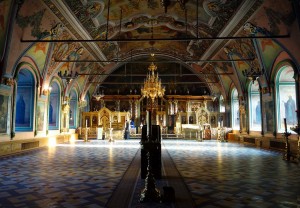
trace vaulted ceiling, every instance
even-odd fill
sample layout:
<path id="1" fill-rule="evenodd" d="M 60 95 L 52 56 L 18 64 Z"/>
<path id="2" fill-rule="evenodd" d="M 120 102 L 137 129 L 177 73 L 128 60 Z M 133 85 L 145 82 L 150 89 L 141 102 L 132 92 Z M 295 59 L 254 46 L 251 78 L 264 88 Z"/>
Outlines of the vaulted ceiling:
<path id="1" fill-rule="evenodd" d="M 253 35 L 244 29 L 244 24 L 254 17 L 254 24 L 261 20 L 265 24 L 269 24 L 269 31 L 276 35 L 286 34 L 285 26 L 289 25 L 294 16 L 291 6 L 283 3 L 284 1 L 276 0 L 276 4 L 272 5 L 271 1 L 255 0 L 151 0 L 42 0 L 50 14 L 56 16 L 56 20 L 46 24 L 51 25 L 52 29 L 44 34 L 32 35 L 38 39 L 36 48 L 42 39 L 46 42 L 55 42 L 51 54 L 52 58 L 47 69 L 47 77 L 55 76 L 57 72 L 72 68 L 81 75 L 76 81 L 84 93 L 93 94 L 100 84 L 108 94 L 128 94 L 133 91 L 140 93 L 140 88 L 147 73 L 149 64 L 153 61 L 158 67 L 158 73 L 166 89 L 166 94 L 182 94 L 209 95 L 213 93 L 227 95 L 229 89 L 232 84 L 241 89 L 245 79 L 242 75 L 242 70 L 246 68 L 258 68 L 261 64 L 252 41 Z M 27 12 L 20 10 L 18 25 L 22 28 L 22 20 L 29 21 Z M 23 40 L 32 38 L 29 33 L 23 32 Z M 277 12 L 285 4 L 284 14 Z M 235 56 L 228 56 L 228 51 L 235 51 Z M 262 44 L 277 45 L 271 41 Z M 150 58 L 150 54 L 155 54 L 154 58 Z M 43 17 L 43 24 L 48 21 Z M 260 18 L 263 12 L 265 19 Z M 256 17 L 258 10 L 260 15 Z M 38 11 L 31 15 L 37 15 Z M 274 22 L 272 18 L 279 20 Z M 232 61 L 232 59 L 241 61 Z"/>

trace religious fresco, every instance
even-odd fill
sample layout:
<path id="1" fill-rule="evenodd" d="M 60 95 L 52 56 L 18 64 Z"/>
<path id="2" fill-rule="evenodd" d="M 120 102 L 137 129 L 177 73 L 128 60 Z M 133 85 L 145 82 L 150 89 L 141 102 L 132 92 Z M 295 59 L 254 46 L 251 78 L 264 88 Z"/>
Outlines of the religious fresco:
<path id="1" fill-rule="evenodd" d="M 110 9 L 109 24 L 107 28 L 107 6 L 108 1 L 96 1 L 88 2 L 77 0 L 66 0 L 66 2 L 80 22 L 94 39 L 119 38 L 119 34 L 130 36 L 131 38 L 138 37 L 140 38 L 142 33 L 150 33 L 152 26 L 154 31 L 159 25 L 161 31 L 157 32 L 165 36 L 157 37 L 154 32 L 154 38 L 186 37 L 192 36 L 197 36 L 196 32 L 202 36 L 216 36 L 220 30 L 224 27 L 241 3 L 241 1 L 235 0 L 229 2 L 225 2 L 220 0 L 204 0 L 198 7 L 198 11 L 199 29 L 194 28 L 197 21 L 192 19 L 197 16 L 196 11 L 197 6 L 195 1 L 188 1 L 185 6 L 187 13 L 182 9 L 182 5 L 177 2 L 170 2 L 167 13 L 165 13 L 160 1 L 156 0 L 148 1 L 137 1 L 133 0 L 123 1 L 110 1 Z M 199 42 L 192 42 L 189 52 L 191 56 L 201 56 L 213 41 L 201 41 Z M 118 51 L 118 43 L 104 43 L 97 43 L 107 58 L 110 59 L 115 56 Z M 52 10 L 55 10 L 49 0 L 44 1 Z M 184 43 L 182 47 L 175 47 L 177 52 L 181 52 L 183 47 L 185 51 Z M 135 48 L 135 46 L 129 46 L 133 43 L 128 43 L 126 49 Z M 186 19 L 194 24 L 185 25 Z M 128 52 L 122 48 L 122 53 Z M 141 14 L 140 8 L 143 8 L 143 13 Z M 177 30 L 179 34 L 174 35 Z M 137 48 L 142 48 L 142 44 Z M 120 19 L 122 23 L 120 28 Z M 151 17 L 147 14 L 150 13 Z"/>
<path id="2" fill-rule="evenodd" d="M 8 112 L 8 96 L 2 95 L 0 95 L 0 133 L 6 133 L 7 131 Z"/>
<path id="3" fill-rule="evenodd" d="M 46 125 L 44 125 L 45 121 L 44 123 L 45 117 L 44 119 L 45 115 L 45 103 L 44 101 L 40 101 L 37 103 L 36 112 L 37 117 L 36 115 L 37 128 L 36 126 L 37 130 L 38 131 L 42 131 L 44 130 L 44 126 Z"/>
<path id="4" fill-rule="evenodd" d="M 275 117 L 273 109 L 274 109 L 274 102 L 270 95 L 269 99 L 265 97 L 264 96 L 263 103 L 262 115 L 264 119 L 263 120 L 265 123 L 264 128 L 265 126 L 264 132 L 269 133 L 273 133 L 275 129 L 274 128 L 274 123 Z"/>
<path id="5" fill-rule="evenodd" d="M 144 42 L 134 42 L 129 44 L 125 43 L 120 45 L 120 50 L 123 52 L 121 53 L 127 55 L 133 52 L 133 55 L 138 54 L 140 48 L 149 49 L 153 48 L 155 50 L 169 54 L 176 52 L 182 53 L 182 57 L 185 57 L 188 44 L 185 42 L 163 41 L 148 41 Z M 171 29 L 169 27 L 165 26 L 154 27 L 154 28 L 142 26 L 135 30 L 129 31 L 121 34 L 121 38 L 128 39 L 145 39 L 153 37 L 156 38 L 166 38 L 164 35 L 165 33 L 168 37 L 167 38 L 178 38 L 193 37 L 189 34 L 185 34 L 185 32 L 182 32 Z M 195 54 L 190 54 L 193 55 Z"/>
<path id="6" fill-rule="evenodd" d="M 268 0 L 264 2 L 263 9 L 259 11 L 258 15 L 251 20 L 255 24 L 258 22 L 257 26 L 259 26 L 259 31 L 261 32 L 256 35 L 272 34 L 270 35 L 285 35 L 289 33 L 287 28 L 290 26 L 295 19 L 295 15 L 293 9 L 291 5 L 284 1 L 278 0 Z M 267 70 L 269 74 L 274 60 L 277 56 L 283 49 L 274 41 L 271 39 L 255 39 L 258 44 L 261 55 L 265 66 L 265 70 Z M 281 8 L 285 8 L 284 10 Z"/>
<path id="7" fill-rule="evenodd" d="M 261 9 L 256 17 L 254 17 L 253 22 L 260 22 L 259 27 L 264 28 L 272 34 L 286 34 L 287 32 L 287 26 L 291 26 L 291 25 L 295 19 L 295 15 L 293 9 L 291 5 L 285 1 L 277 0 L 268 0 L 264 2 L 264 6 L 262 10 Z"/>
<path id="8" fill-rule="evenodd" d="M 24 56 L 27 56 L 33 59 L 38 69 L 40 74 L 43 74 L 45 69 L 44 68 L 48 52 L 49 46 L 51 44 L 47 43 L 36 43 L 28 50 Z M 45 39 L 49 39 L 51 38 L 47 38 Z"/>
<path id="9" fill-rule="evenodd" d="M 32 14 L 33 15 L 27 16 L 23 16 L 19 14 L 17 15 L 16 22 L 20 28 L 24 29 L 30 26 L 31 28 L 31 35 L 32 37 L 36 37 L 37 39 L 41 39 L 49 35 L 50 33 L 49 31 L 45 30 L 43 29 L 45 28 L 41 28 L 41 23 L 46 10 L 47 9 L 42 9 L 44 10 L 37 11 Z"/>
<path id="10" fill-rule="evenodd" d="M 65 0 L 64 3 L 68 4 L 75 15 L 92 38 L 102 39 L 109 38 L 152 38 L 174 38 L 197 37 L 196 20 L 191 20 L 197 16 L 195 6 L 196 0 L 187 1 L 187 26 L 185 20 L 185 12 L 181 7 L 178 1 L 172 1 L 166 14 L 159 0 L 127 0 L 123 1 L 111 0 L 110 22 L 108 26 L 110 32 L 106 33 L 107 13 L 107 0 L 94 0 L 90 1 L 76 0 Z M 187 84 L 181 85 L 176 82 L 185 82 L 218 81 L 212 84 L 214 89 L 220 88 L 226 96 L 234 79 L 234 84 L 244 85 L 248 80 L 241 71 L 257 65 L 257 58 L 255 64 L 246 62 L 226 63 L 215 64 L 213 68 L 205 67 L 204 72 L 217 72 L 221 73 L 234 72 L 233 68 L 237 69 L 238 77 L 242 80 L 239 84 L 235 75 L 205 76 L 187 76 L 177 77 L 173 76 L 167 77 L 162 74 L 173 73 L 174 64 L 159 65 L 158 72 L 161 76 L 162 81 L 166 83 L 166 94 L 187 94 L 200 95 L 211 93 L 207 89 L 209 83 L 201 84 Z M 194 59 L 199 58 L 211 46 L 211 41 L 200 41 L 171 42 L 157 41 L 121 43 L 108 41 L 96 43 L 105 56 L 100 58 L 106 59 L 130 57 L 131 53 L 135 56 L 153 50 L 158 53 L 165 55 L 173 54 L 174 57 L 182 57 Z M 246 2 L 235 0 L 231 1 L 215 0 L 201 0 L 199 8 L 199 29 L 198 33 L 199 37 L 217 37 L 223 30 L 224 26 L 228 25 L 228 20 L 233 17 L 237 7 Z M 63 43 L 53 43 L 53 57 L 49 57 L 50 65 L 48 73 L 44 80 L 51 80 L 51 76 L 56 76 L 57 72 L 71 69 L 86 73 L 95 72 L 90 64 L 84 63 L 63 63 L 55 60 L 99 59 L 92 54 L 82 58 L 78 52 L 80 46 L 86 47 L 87 44 Z M 131 76 L 123 77 L 102 78 L 106 76 L 81 75 L 71 85 L 78 84 L 79 94 L 84 96 L 85 90 L 92 95 L 97 84 L 91 82 L 105 80 L 103 84 L 107 87 L 105 93 L 114 94 L 119 90 L 121 94 L 140 94 L 140 84 L 122 84 L 117 85 L 104 83 L 124 81 L 129 82 Z M 31 32 L 31 38 L 43 39 L 53 32 L 48 32 L 42 28 L 42 19 L 47 16 L 42 14 L 43 8 L 27 16 L 22 14 L 17 17 L 16 24 L 29 33 L 23 37 L 29 38 Z M 290 10 L 277 11 L 276 6 L 271 5 L 271 1 L 260 9 L 264 11 L 271 26 L 269 31 L 273 34 L 285 34 L 284 26 L 290 23 Z M 271 66 L 275 57 L 282 51 L 279 45 L 268 39 L 260 39 L 256 41 L 262 52 L 262 56 L 267 68 Z M 241 40 L 237 41 L 231 40 L 228 44 L 234 51 L 232 59 L 256 57 L 256 53 L 249 40 Z M 24 55 L 35 59 L 39 69 L 48 68 L 44 66 L 49 47 L 47 43 L 36 43 Z M 53 37 L 55 39 L 62 39 L 79 38 L 78 34 L 74 32 L 67 27 L 67 32 Z M 258 0 L 250 11 L 242 19 L 249 18 L 252 13 L 263 0 Z M 96 65 L 106 68 L 105 72 L 110 73 L 113 68 L 102 63 Z M 134 73 L 147 73 L 147 66 L 137 69 Z M 263 86 L 267 86 L 269 80 L 258 79 Z M 132 82 L 140 81 L 143 77 L 132 77 Z M 54 13 L 53 17 L 57 14 L 58 20 L 65 23 L 61 18 L 61 14 Z M 234 28 L 232 32 L 242 29 L 240 25 Z M 50 5 L 51 0 L 44 0 L 45 4 Z M 288 103 L 289 97 L 285 97 L 284 102 Z M 252 101 L 256 103 L 258 98 L 254 97 Z M 216 58 L 216 54 L 212 54 L 212 59 Z M 122 13 L 121 26 L 120 21 L 121 9 Z M 189 69 L 182 73 L 190 73 Z M 0 0 L 1 4 L 8 1 Z M 56 6 L 52 4 L 51 11 Z M 49 108 L 45 107 L 46 114 Z M 115 73 L 121 73 L 117 69 Z M 46 72 L 40 71 L 42 75 Z"/>
<path id="11" fill-rule="evenodd" d="M 272 65 L 274 62 L 274 60 L 283 49 L 276 43 L 273 40 L 269 39 L 258 39 L 255 41 L 257 41 L 262 58 L 265 66 L 265 69 L 269 71 L 270 70 L 272 69 Z"/>
<path id="12" fill-rule="evenodd" d="M 278 118 L 280 122 L 278 128 L 279 129 L 282 131 L 284 130 L 284 125 L 283 121 L 285 117 L 286 119 L 288 128 L 292 127 L 296 125 L 297 125 L 296 102 L 295 104 L 296 99 L 295 86 L 293 85 L 280 85 L 279 88 L 279 96 L 278 100 L 281 101 L 277 104 L 279 104 L 279 111 Z"/>
<path id="13" fill-rule="evenodd" d="M 58 85 L 55 81 L 51 86 L 52 88 L 49 99 L 48 108 L 48 123 L 49 129 L 58 129 L 59 127 L 60 106 L 60 90 Z"/>
<path id="14" fill-rule="evenodd" d="M 8 15 L 10 11 L 12 6 L 12 2 L 9 0 L 1 0 L 0 3 L 0 61 L 2 60 L 2 56 L 3 56 L 6 39 L 7 32 L 8 26 L 8 19 L 9 15 Z"/>
<path id="15" fill-rule="evenodd" d="M 70 129 L 74 129 L 76 124 L 77 118 L 77 104 L 78 106 L 77 99 L 77 95 L 73 90 L 70 95 L 70 102 L 69 107 L 70 105 L 69 114 L 69 127 Z"/>
<path id="16" fill-rule="evenodd" d="M 31 106 L 33 102 L 32 101 L 32 88 L 24 87 L 18 87 L 18 92 L 16 102 L 16 121 L 15 119 L 16 125 L 16 130 L 21 129 L 28 129 L 32 128 L 32 120 L 31 122 L 32 111 Z"/>
<path id="17" fill-rule="evenodd" d="M 238 94 L 236 88 L 233 93 L 233 96 L 231 100 L 231 111 L 232 117 L 231 115 L 232 121 L 232 128 L 235 130 L 240 130 L 240 110 L 238 98 Z"/>
<path id="18" fill-rule="evenodd" d="M 250 96 L 249 101 L 250 115 L 249 120 L 250 118 L 250 130 L 261 131 L 261 104 L 259 92 L 259 85 L 257 81 L 255 81 L 251 86 Z"/>
<path id="19" fill-rule="evenodd" d="M 77 82 L 81 92 L 82 91 L 84 90 L 84 86 L 86 85 L 84 85 L 86 80 L 86 76 L 85 75 L 81 75 L 76 78 L 76 82 Z"/>
<path id="20" fill-rule="evenodd" d="M 244 76 L 242 72 L 244 71 L 242 70 L 248 70 L 250 67 L 249 63 L 244 61 L 236 61 L 234 62 L 233 63 L 233 64 L 236 70 L 239 80 L 241 81 L 241 85 L 243 86 L 245 85 L 247 81 L 247 77 Z M 231 59 L 241 59 L 242 57 L 236 54 L 232 53 L 230 56 Z"/>

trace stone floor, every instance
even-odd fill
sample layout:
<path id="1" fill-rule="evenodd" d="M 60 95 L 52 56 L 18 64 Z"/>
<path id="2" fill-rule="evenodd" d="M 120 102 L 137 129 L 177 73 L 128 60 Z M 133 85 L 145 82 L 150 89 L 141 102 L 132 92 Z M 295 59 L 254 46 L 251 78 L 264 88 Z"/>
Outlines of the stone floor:
<path id="1" fill-rule="evenodd" d="M 107 207 L 113 195 L 121 184 L 127 183 L 124 179 L 130 167 L 139 163 L 133 163 L 134 159 L 138 157 L 140 149 L 139 140 L 116 141 L 112 143 L 94 140 L 86 143 L 79 141 L 73 144 L 61 144 L 54 147 L 43 148 L 18 155 L 0 158 L 0 207 L 41 207 L 45 208 L 68 207 Z M 162 148 L 174 164 L 173 170 L 179 173 L 179 178 L 168 178 L 170 163 L 163 158 L 163 179 L 156 182 L 159 189 L 168 184 L 171 179 L 185 184 L 195 207 L 300 207 L 300 173 L 298 164 L 282 160 L 282 153 L 255 148 L 235 143 L 222 143 L 214 141 L 206 141 L 202 142 L 177 140 L 163 140 Z M 121 199 L 117 207 L 177 207 L 176 203 L 167 204 L 147 203 L 142 204 L 138 203 L 139 194 L 144 185 L 144 180 L 140 179 L 139 171 L 133 186 L 133 190 L 129 191 L 131 196 L 126 205 Z M 176 198 L 180 198 L 182 190 L 175 190 Z"/>

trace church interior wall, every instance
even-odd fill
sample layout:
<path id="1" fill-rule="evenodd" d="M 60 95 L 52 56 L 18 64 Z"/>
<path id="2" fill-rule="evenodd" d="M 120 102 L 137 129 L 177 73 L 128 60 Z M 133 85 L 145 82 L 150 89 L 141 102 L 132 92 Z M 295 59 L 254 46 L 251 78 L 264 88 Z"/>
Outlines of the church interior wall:
<path id="1" fill-rule="evenodd" d="M 20 39 L 33 39 L 38 37 L 32 34 L 33 29 L 31 26 L 23 27 L 19 21 L 15 19 L 11 36 L 12 40 L 9 47 L 7 63 L 6 67 L 3 69 L 5 81 L 0 86 L 0 96 L 3 101 L 1 113 L 3 115 L 0 121 L 5 127 L 5 129 L 0 129 L 0 134 L 1 142 L 4 146 L 0 151 L 10 152 L 7 150 L 2 150 L 9 148 L 8 144 L 15 142 L 16 147 L 11 148 L 17 151 L 21 150 L 22 140 L 39 141 L 41 146 L 48 145 L 47 137 L 55 137 L 60 138 L 64 134 L 63 130 L 62 121 L 60 121 L 59 130 L 48 130 L 47 123 L 48 116 L 47 115 L 49 104 L 49 96 L 43 96 L 41 93 L 45 83 L 50 83 L 51 76 L 39 77 L 37 75 L 46 75 L 48 68 L 41 74 L 42 69 L 38 68 L 34 54 L 29 54 L 33 56 L 26 56 L 26 53 L 38 44 L 20 43 Z M 266 69 L 271 78 L 267 84 L 270 85 L 269 91 L 263 92 L 261 103 L 263 103 L 262 117 L 268 108 L 272 106 L 276 110 L 276 99 L 274 82 L 275 76 L 281 65 L 285 63 L 293 63 L 292 67 L 298 67 L 295 71 L 299 72 L 300 52 L 300 31 L 299 24 L 295 21 L 288 25 L 282 22 L 278 25 L 280 33 L 290 33 L 290 38 L 286 39 L 273 40 L 281 44 L 283 51 L 276 57 L 271 57 L 272 61 L 272 68 Z M 29 132 L 15 132 L 13 122 L 14 122 L 15 96 L 13 88 L 17 86 L 11 83 L 11 79 L 15 79 L 19 69 L 20 63 L 33 67 L 29 69 L 33 72 L 36 83 L 34 105 L 32 106 L 33 112 L 33 130 Z M 263 117 L 263 124 L 262 131 L 249 131 L 249 117 L 245 113 L 241 125 L 241 130 L 233 129 L 229 137 L 234 140 L 243 140 L 247 137 L 254 137 L 256 145 L 266 148 L 270 148 L 270 141 L 276 140 L 283 141 L 282 133 L 277 131 L 275 123 L 277 118 L 274 116 L 273 129 L 269 130 L 267 127 L 268 118 Z M 43 16 L 34 18 L 41 18 L 41 22 L 40 33 L 52 27 L 54 22 L 58 22 L 59 19 L 40 1 L 30 0 L 26 0 L 19 11 L 19 16 L 29 16 L 34 15 L 36 11 L 41 11 L 45 10 Z M 71 90 L 76 89 L 77 97 L 77 105 L 79 105 L 80 98 L 83 94 L 84 88 L 77 82 L 69 86 L 62 84 L 61 89 L 63 95 L 67 95 Z M 189 112 L 186 108 L 185 101 L 181 101 L 180 106 L 182 109 L 180 116 L 181 124 L 183 123 L 189 123 L 189 116 L 195 120 L 197 119 L 193 112 Z M 41 130 L 37 132 L 37 106 L 40 102 L 45 104 L 43 105 L 45 114 L 43 118 L 43 126 Z M 222 114 L 225 126 L 231 127 L 230 96 L 227 96 L 226 113 Z M 241 85 L 237 76 L 232 76 L 232 88 L 228 91 L 223 95 L 229 95 L 231 90 L 234 86 L 238 91 L 240 96 L 245 93 Z M 260 21 L 254 16 L 249 22 L 254 22 L 261 27 L 268 27 L 267 21 Z M 129 101 L 121 101 L 120 111 L 128 111 L 130 107 Z M 80 114 L 81 110 L 78 109 L 76 119 L 77 127 L 82 126 L 82 118 Z M 297 103 L 297 107 L 300 108 L 299 95 L 299 81 L 296 80 Z M 43 51 L 43 48 L 39 48 L 39 52 L 44 54 L 45 60 L 50 55 L 48 51 Z M 109 101 L 106 106 L 112 110 L 115 106 L 114 101 Z M 217 128 L 217 112 L 214 119 L 213 127 Z M 76 129 L 68 129 L 69 134 L 72 135 L 76 133 Z M 295 141 L 298 139 L 296 134 L 292 134 L 291 139 Z M 270 7 L 272 1 L 268 0 L 265 4 Z M 168 114 L 162 117 L 166 124 Z M 259 13 L 263 13 L 265 8 L 261 7 Z M 136 123 L 141 123 L 141 116 Z M 95 103 L 91 103 L 92 110 Z M 63 99 L 60 103 L 62 107 Z M 246 111 L 249 110 L 246 105 Z M 211 121 L 212 116 L 208 118 Z M 210 103 L 209 107 L 213 107 Z M 181 119 L 186 119 L 185 122 Z M 215 110 L 210 111 L 215 112 Z"/>

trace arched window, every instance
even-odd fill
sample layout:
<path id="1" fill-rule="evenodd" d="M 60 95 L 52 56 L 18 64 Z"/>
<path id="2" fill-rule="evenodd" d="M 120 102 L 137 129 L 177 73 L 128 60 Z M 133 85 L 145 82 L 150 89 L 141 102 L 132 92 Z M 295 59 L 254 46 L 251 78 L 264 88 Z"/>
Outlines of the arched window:
<path id="1" fill-rule="evenodd" d="M 258 81 L 254 81 L 254 84 L 252 81 L 249 87 L 249 100 L 250 118 L 250 130 L 257 131 L 261 131 L 261 103 L 259 91 L 259 85 Z"/>
<path id="2" fill-rule="evenodd" d="M 29 70 L 25 69 L 21 69 L 17 77 L 17 84 L 16 105 L 15 127 L 16 132 L 17 131 L 32 131 L 33 129 L 33 116 L 34 106 L 35 84 L 35 80 L 33 75 Z"/>
<path id="3" fill-rule="evenodd" d="M 59 85 L 55 82 L 54 81 L 51 85 L 51 91 L 49 99 L 48 120 L 49 130 L 57 130 L 59 129 L 60 113 L 60 98 L 61 98 L 60 94 L 60 90 Z"/>
<path id="4" fill-rule="evenodd" d="M 236 89 L 235 88 L 232 92 L 231 97 L 231 111 L 232 117 L 231 115 L 232 119 L 232 128 L 235 130 L 239 130 L 240 128 L 240 121 L 239 108 L 238 93 Z"/>
<path id="5" fill-rule="evenodd" d="M 74 129 L 76 128 L 77 112 L 77 95 L 75 91 L 73 89 L 70 94 L 70 104 L 69 121 L 69 127 L 70 129 Z"/>
<path id="6" fill-rule="evenodd" d="M 286 118 L 287 128 L 288 130 L 293 126 L 297 125 L 296 104 L 296 93 L 295 86 L 294 71 L 292 67 L 290 66 L 283 66 L 279 70 L 275 79 L 276 85 L 276 95 L 277 99 L 276 103 L 277 111 L 277 126 L 278 132 L 284 132 L 285 130 L 284 122 L 284 118 Z"/>

